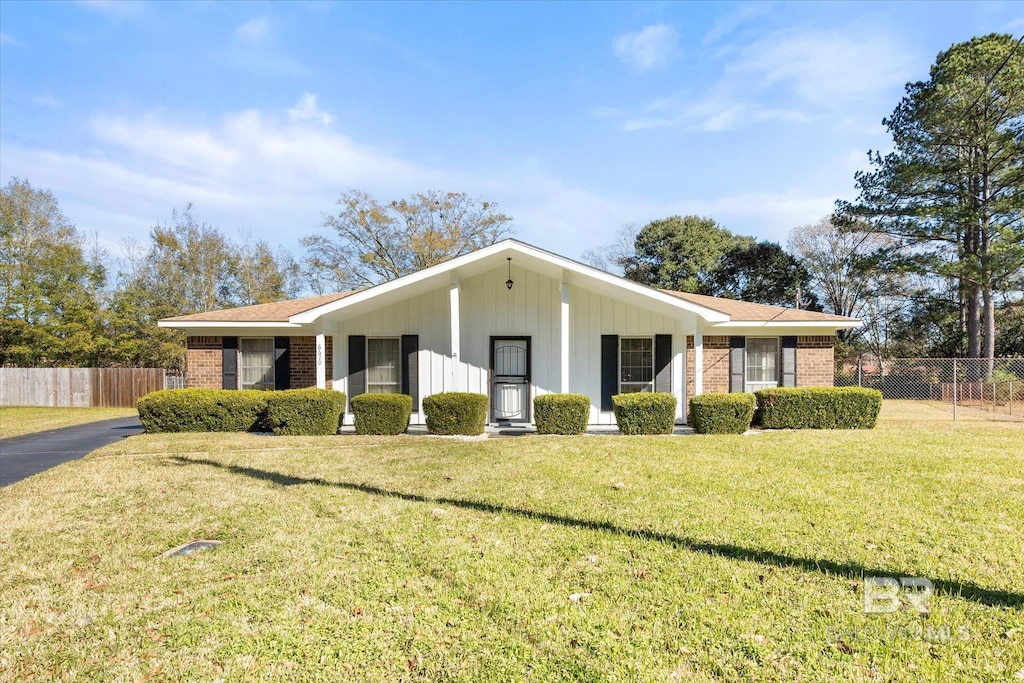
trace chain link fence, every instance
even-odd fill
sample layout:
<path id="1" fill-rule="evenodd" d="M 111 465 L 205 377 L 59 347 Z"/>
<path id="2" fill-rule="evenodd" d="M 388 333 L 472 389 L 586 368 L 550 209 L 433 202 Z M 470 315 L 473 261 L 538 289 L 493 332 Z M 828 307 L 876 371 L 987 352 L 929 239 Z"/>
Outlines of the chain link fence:
<path id="1" fill-rule="evenodd" d="M 882 390 L 884 399 L 914 401 L 918 408 L 947 416 L 951 419 L 982 419 L 1024 422 L 1024 358 L 968 359 L 936 358 L 909 358 L 881 359 L 866 356 L 853 360 L 837 361 L 835 371 L 835 386 L 860 386 Z"/>
<path id="2" fill-rule="evenodd" d="M 182 389 L 187 387 L 187 376 L 185 373 L 177 374 L 171 374 L 169 371 L 164 377 L 164 389 Z"/>

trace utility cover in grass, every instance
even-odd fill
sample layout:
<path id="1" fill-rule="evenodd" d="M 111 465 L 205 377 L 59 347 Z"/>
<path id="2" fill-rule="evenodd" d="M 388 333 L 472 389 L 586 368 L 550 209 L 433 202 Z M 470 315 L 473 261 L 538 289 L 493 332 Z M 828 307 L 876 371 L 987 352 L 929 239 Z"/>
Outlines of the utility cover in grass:
<path id="1" fill-rule="evenodd" d="M 190 555 L 197 552 L 214 549 L 220 546 L 224 542 L 217 540 L 194 540 L 171 549 L 163 553 L 161 557 L 178 557 Z"/>

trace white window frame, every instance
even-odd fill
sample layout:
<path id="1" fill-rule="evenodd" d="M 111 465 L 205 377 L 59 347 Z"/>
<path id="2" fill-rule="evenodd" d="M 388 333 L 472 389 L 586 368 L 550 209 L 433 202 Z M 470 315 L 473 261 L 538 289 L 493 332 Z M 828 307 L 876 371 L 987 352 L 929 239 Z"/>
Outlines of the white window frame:
<path id="1" fill-rule="evenodd" d="M 239 339 L 238 358 L 238 385 L 240 389 L 255 390 L 276 390 L 276 358 L 275 341 L 273 337 L 244 337 Z M 263 366 L 247 366 L 245 362 L 246 353 L 244 348 L 246 343 L 253 341 L 270 342 L 271 354 L 270 352 L 271 362 L 269 369 L 269 382 L 264 379 L 264 381 L 252 384 L 245 384 L 245 371 L 247 367 L 265 367 Z"/>
<path id="2" fill-rule="evenodd" d="M 401 341 L 400 337 L 379 336 L 377 337 L 367 337 L 365 366 L 366 388 L 366 393 L 402 393 L 402 362 Z M 371 382 L 370 379 L 370 347 L 373 342 L 382 340 L 395 341 L 397 344 L 397 351 L 395 367 L 396 371 L 396 380 L 393 382 Z M 384 387 L 392 388 L 394 390 L 382 391 L 378 390 L 374 391 L 371 387 L 379 388 Z"/>
<path id="3" fill-rule="evenodd" d="M 632 336 L 620 336 L 618 347 L 618 393 L 623 393 L 623 386 L 649 387 L 647 389 L 641 388 L 637 393 L 645 393 L 654 392 L 655 378 L 656 374 L 655 369 L 655 341 L 653 336 L 637 335 Z M 622 372 L 623 366 L 622 362 L 623 344 L 624 340 L 646 340 L 650 342 L 651 364 L 651 380 L 648 382 L 624 382 L 622 379 Z"/>
<path id="4" fill-rule="evenodd" d="M 744 392 L 751 393 L 764 389 L 778 387 L 780 383 L 781 363 L 781 339 L 778 337 L 751 337 L 747 336 L 745 340 L 744 359 Z M 775 380 L 765 380 L 751 381 L 749 377 L 750 365 L 750 340 L 762 340 L 773 341 L 775 345 Z"/>

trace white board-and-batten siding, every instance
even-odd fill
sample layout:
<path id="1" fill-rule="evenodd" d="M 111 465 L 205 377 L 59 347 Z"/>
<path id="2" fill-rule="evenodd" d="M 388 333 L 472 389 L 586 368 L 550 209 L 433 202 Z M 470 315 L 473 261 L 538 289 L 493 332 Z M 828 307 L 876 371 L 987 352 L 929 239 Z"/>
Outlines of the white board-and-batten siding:
<path id="1" fill-rule="evenodd" d="M 326 321 L 333 330 L 334 350 L 333 387 L 348 392 L 348 335 L 385 338 L 415 333 L 419 338 L 418 368 L 420 401 L 429 394 L 458 390 L 490 395 L 489 376 L 491 338 L 529 336 L 531 341 L 531 400 L 538 395 L 561 391 L 561 281 L 513 264 L 511 291 L 507 287 L 508 268 L 499 268 L 459 280 L 460 359 L 451 360 L 451 301 L 448 286 L 440 287 L 353 317 Z M 633 307 L 611 297 L 569 285 L 569 391 L 591 397 L 590 423 L 614 425 L 614 415 L 601 411 L 601 335 L 638 336 L 673 335 L 672 390 L 677 399 L 677 420 L 683 419 L 685 335 L 692 332 L 694 320 L 686 328 L 682 321 Z M 420 404 L 414 407 L 413 424 L 422 424 L 423 416 Z"/>

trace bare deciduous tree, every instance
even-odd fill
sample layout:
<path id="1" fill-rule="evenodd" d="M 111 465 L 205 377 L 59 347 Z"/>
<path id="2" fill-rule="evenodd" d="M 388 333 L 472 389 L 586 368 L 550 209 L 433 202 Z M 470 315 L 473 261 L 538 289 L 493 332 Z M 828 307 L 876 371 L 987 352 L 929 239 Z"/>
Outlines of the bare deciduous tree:
<path id="1" fill-rule="evenodd" d="M 306 267 L 311 289 L 319 293 L 366 287 L 394 279 L 494 243 L 510 233 L 511 218 L 499 211 L 496 204 L 475 199 L 464 193 L 432 191 L 414 194 L 411 198 L 383 203 L 367 192 L 351 190 L 342 194 L 338 202 L 340 209 L 337 214 L 325 217 L 323 226 L 335 235 L 309 235 L 301 241 L 307 252 Z"/>
<path id="2" fill-rule="evenodd" d="M 795 228 L 786 242 L 789 252 L 795 255 L 810 275 L 810 284 L 816 296 L 827 312 L 864 320 L 864 325 L 858 329 L 837 331 L 841 341 L 850 341 L 859 337 L 876 353 L 881 353 L 889 341 L 888 326 L 909 304 L 913 287 L 908 276 L 897 271 L 882 269 L 877 266 L 874 255 L 896 244 L 891 238 L 877 233 L 852 231 L 835 226 L 831 217 L 826 217 L 814 224 Z"/>

